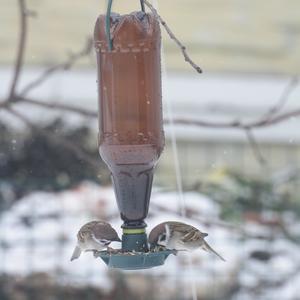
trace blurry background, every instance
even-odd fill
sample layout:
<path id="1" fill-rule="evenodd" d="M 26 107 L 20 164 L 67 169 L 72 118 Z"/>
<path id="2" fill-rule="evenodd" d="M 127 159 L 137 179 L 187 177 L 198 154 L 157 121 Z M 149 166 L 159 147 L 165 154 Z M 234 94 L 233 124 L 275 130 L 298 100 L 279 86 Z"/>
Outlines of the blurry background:
<path id="1" fill-rule="evenodd" d="M 103 263 L 87 254 L 70 264 L 69 259 L 76 241 L 76 231 L 84 222 L 97 218 L 109 220 L 117 230 L 121 226 L 108 172 L 97 152 L 97 97 L 95 56 L 90 39 L 97 16 L 105 11 L 105 1 L 0 0 L 0 249 L 0 299 L 164 299 L 192 299 L 192 286 L 196 287 L 198 299 L 298 299 L 300 290 L 300 203 L 299 192 L 300 134 L 300 88 L 297 83 L 300 67 L 300 2 L 295 0 L 252 1 L 248 0 L 174 0 L 152 1 L 175 34 L 187 48 L 191 58 L 203 68 L 204 73 L 199 75 L 184 60 L 179 49 L 163 30 L 163 101 L 166 120 L 174 119 L 174 127 L 168 122 L 165 127 L 167 143 L 157 169 L 148 222 L 149 230 L 159 222 L 172 219 L 186 221 L 209 233 L 208 242 L 227 259 L 226 264 L 201 250 L 192 254 L 192 268 L 185 254 L 169 258 L 165 266 L 153 270 L 134 272 L 121 272 L 108 270 Z M 139 9 L 139 1 L 114 1 L 114 11 L 124 13 Z M 16 70 L 21 27 L 25 38 L 23 64 Z M 257 124 L 248 130 L 239 124 Z M 20 9 L 26 14 L 21 24 Z M 184 208 L 188 219 L 179 215 Z"/>

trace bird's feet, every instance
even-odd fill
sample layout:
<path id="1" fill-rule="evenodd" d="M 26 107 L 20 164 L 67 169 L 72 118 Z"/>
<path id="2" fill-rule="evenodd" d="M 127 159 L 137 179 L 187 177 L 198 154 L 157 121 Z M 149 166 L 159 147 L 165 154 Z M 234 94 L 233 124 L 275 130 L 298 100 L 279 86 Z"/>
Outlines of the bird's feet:
<path id="1" fill-rule="evenodd" d="M 107 252 L 110 254 L 117 254 L 119 251 L 116 249 L 110 248 L 112 247 L 107 247 Z"/>
<path id="2" fill-rule="evenodd" d="M 93 250 L 93 255 L 96 259 L 97 258 L 99 257 L 100 251 L 97 250 Z"/>

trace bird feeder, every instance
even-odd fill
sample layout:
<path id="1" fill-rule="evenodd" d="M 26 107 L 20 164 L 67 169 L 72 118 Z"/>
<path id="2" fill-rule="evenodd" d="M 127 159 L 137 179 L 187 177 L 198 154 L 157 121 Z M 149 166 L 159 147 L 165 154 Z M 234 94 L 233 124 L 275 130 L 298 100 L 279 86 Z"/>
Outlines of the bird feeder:
<path id="1" fill-rule="evenodd" d="M 99 121 L 99 151 L 102 158 L 110 170 L 119 211 L 123 222 L 122 253 L 113 254 L 102 251 L 99 255 L 109 267 L 127 269 L 142 269 L 162 265 L 172 251 L 168 250 L 155 252 L 149 251 L 144 221 L 148 213 L 154 169 L 164 147 L 164 138 L 162 112 L 161 81 L 161 36 L 159 24 L 154 15 L 140 11 L 125 15 L 110 13 L 111 1 L 106 15 L 100 15 L 96 22 L 94 34 L 98 71 Z"/>

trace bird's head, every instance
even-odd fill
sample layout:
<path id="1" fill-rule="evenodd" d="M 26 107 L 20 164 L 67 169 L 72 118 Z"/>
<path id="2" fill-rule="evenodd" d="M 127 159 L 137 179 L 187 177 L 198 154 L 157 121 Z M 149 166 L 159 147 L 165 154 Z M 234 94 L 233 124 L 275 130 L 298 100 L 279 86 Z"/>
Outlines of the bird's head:
<path id="1" fill-rule="evenodd" d="M 77 234 L 78 240 L 80 243 L 84 243 L 91 238 L 91 231 L 89 230 L 81 230 L 80 232 L 79 230 L 78 236 Z"/>
<path id="2" fill-rule="evenodd" d="M 154 249 L 157 246 L 161 246 L 166 247 L 168 242 L 169 236 L 168 232 L 168 228 L 166 228 L 166 224 L 165 223 L 161 223 L 151 230 L 149 237 L 150 249 Z"/>
<path id="3" fill-rule="evenodd" d="M 167 235 L 164 231 L 164 233 L 162 233 L 158 236 L 157 245 L 166 247 L 167 243 Z"/>

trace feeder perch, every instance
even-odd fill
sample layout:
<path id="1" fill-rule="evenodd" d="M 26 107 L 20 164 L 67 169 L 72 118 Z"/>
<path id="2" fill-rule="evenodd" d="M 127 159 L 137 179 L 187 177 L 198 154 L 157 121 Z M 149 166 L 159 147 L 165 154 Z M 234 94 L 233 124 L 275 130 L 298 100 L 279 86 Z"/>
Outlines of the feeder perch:
<path id="1" fill-rule="evenodd" d="M 100 15 L 96 22 L 94 34 L 98 71 L 99 121 L 99 151 L 102 158 L 110 170 L 118 206 L 123 223 L 122 250 L 116 254 L 110 253 L 106 251 L 100 252 L 99 256 L 110 267 L 128 270 L 150 268 L 164 264 L 165 259 L 173 252 L 168 250 L 154 252 L 149 251 L 144 219 L 147 217 L 151 192 L 154 168 L 164 147 L 164 137 L 162 117 L 160 48 L 161 44 L 161 37 L 159 24 L 155 17 L 142 11 L 132 13 L 127 15 L 111 14 L 109 6 L 107 15 Z"/>

